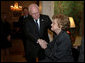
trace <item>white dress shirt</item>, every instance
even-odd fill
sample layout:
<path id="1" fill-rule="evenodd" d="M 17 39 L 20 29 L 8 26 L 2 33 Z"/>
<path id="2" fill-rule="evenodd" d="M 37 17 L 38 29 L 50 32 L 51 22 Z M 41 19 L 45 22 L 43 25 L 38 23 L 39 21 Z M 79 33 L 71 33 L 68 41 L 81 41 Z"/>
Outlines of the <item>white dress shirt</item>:
<path id="1" fill-rule="evenodd" d="M 37 19 L 37 21 L 39 29 L 40 31 L 40 19 Z M 34 20 L 35 22 L 35 19 Z"/>

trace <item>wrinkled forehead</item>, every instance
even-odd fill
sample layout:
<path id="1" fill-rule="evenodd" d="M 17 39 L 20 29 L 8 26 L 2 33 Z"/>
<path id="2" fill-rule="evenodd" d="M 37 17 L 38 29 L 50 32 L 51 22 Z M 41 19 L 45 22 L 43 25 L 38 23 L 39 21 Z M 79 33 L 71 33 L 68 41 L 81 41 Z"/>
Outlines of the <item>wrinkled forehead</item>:
<path id="1" fill-rule="evenodd" d="M 38 11 L 39 9 L 37 5 L 35 4 L 33 4 L 29 6 L 29 11 Z"/>
<path id="2" fill-rule="evenodd" d="M 35 7 L 32 7 L 31 9 L 31 13 L 34 13 L 39 12 L 39 9 Z"/>

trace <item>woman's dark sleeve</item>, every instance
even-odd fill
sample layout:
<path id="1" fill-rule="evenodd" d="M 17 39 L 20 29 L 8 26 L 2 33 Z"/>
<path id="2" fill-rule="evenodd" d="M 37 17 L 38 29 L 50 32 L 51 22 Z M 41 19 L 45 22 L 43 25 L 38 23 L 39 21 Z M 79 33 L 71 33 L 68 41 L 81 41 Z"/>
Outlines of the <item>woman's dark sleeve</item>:
<path id="1" fill-rule="evenodd" d="M 64 57 L 67 52 L 68 55 L 67 51 L 69 47 L 70 49 L 71 45 L 71 42 L 69 38 L 65 38 L 65 37 L 60 40 L 60 44 L 57 44 L 57 40 L 53 48 L 51 49 L 46 50 L 49 52 L 48 58 L 49 57 L 54 60 L 54 59 L 58 60 L 63 57 Z"/>

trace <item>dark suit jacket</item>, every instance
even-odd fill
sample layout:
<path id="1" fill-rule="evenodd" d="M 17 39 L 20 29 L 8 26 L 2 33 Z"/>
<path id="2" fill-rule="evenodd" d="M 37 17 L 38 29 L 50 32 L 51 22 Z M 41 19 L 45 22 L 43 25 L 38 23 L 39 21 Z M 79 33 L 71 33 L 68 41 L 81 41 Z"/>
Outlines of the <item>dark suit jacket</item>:
<path id="1" fill-rule="evenodd" d="M 24 16 L 20 16 L 18 21 L 19 27 L 19 32 L 22 39 L 24 40 L 23 30 L 23 26 L 27 20 L 29 15 L 28 16 L 24 18 Z"/>
<path id="2" fill-rule="evenodd" d="M 55 62 L 69 62 L 73 61 L 72 57 L 72 53 L 71 49 L 72 47 L 69 35 L 65 32 L 63 31 L 62 30 L 58 36 L 55 36 L 55 37 L 52 42 L 47 45 L 49 46 L 45 49 L 45 53 L 47 57 L 51 60 Z"/>
<path id="3" fill-rule="evenodd" d="M 7 48 L 13 46 L 10 44 L 12 43 L 7 40 L 8 35 L 12 35 L 11 34 L 10 24 L 7 22 L 1 22 L 0 25 L 0 31 L 1 29 L 0 34 L 0 39 L 1 45 L 0 43 L 2 49 L 3 48 Z"/>
<path id="4" fill-rule="evenodd" d="M 22 29 L 23 26 L 26 20 L 24 19 L 27 19 L 29 15 L 25 18 L 23 17 L 25 16 L 20 16 L 18 22 L 21 29 Z"/>
<path id="5" fill-rule="evenodd" d="M 35 58 L 36 57 L 38 56 L 39 52 L 40 52 L 42 51 L 38 51 L 41 49 L 39 45 L 38 43 L 37 45 L 37 39 L 41 38 L 47 41 L 48 42 L 49 42 L 48 33 L 48 29 L 52 28 L 51 27 L 51 23 L 52 23 L 50 19 L 47 15 L 41 15 L 40 13 L 40 35 L 37 34 L 37 30 L 36 25 L 32 17 L 30 16 L 29 16 L 27 21 L 24 26 L 24 32 L 26 43 L 26 50 L 27 48 L 26 53 L 27 55 L 30 54 L 30 56 Z"/>

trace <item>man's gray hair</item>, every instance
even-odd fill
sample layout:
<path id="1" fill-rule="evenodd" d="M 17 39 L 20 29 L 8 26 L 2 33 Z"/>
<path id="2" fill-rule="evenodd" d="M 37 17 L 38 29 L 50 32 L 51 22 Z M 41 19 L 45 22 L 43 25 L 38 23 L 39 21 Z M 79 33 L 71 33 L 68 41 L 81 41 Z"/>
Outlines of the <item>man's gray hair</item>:
<path id="1" fill-rule="evenodd" d="M 32 5 L 31 3 L 28 7 L 28 11 L 30 12 L 32 7 L 35 7 L 39 9 L 38 5 L 34 3 Z"/>

